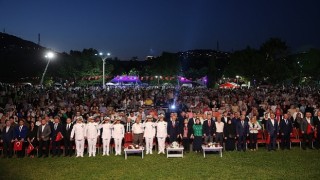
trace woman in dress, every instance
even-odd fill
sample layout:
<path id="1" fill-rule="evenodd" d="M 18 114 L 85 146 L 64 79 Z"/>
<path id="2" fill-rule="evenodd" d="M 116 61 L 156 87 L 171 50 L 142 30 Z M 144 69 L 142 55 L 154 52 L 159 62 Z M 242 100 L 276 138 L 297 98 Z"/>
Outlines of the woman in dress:
<path id="1" fill-rule="evenodd" d="M 34 148 L 36 147 L 38 142 L 37 141 L 37 137 L 38 127 L 34 124 L 36 123 L 31 121 L 30 123 L 30 127 L 29 131 L 27 135 L 27 139 L 28 143 L 33 145 Z M 36 150 L 34 149 L 29 153 L 29 155 L 32 159 L 33 158 L 35 154 Z"/>
<path id="2" fill-rule="evenodd" d="M 202 126 L 200 122 L 200 119 L 198 118 L 196 118 L 195 123 L 192 128 L 193 132 L 190 137 L 194 139 L 193 144 L 193 149 L 195 152 L 199 152 L 201 151 L 202 139 L 203 134 L 202 130 Z"/>
<path id="3" fill-rule="evenodd" d="M 231 151 L 235 150 L 235 146 L 236 132 L 236 126 L 234 122 L 230 119 L 228 119 L 228 120 L 224 127 L 224 131 L 225 145 L 225 150 L 227 151 Z"/>
<path id="4" fill-rule="evenodd" d="M 253 116 L 250 120 L 249 125 L 249 135 L 250 139 L 249 148 L 251 151 L 255 151 L 256 149 L 257 138 L 258 132 L 261 128 L 260 124 L 257 122 L 256 117 L 257 116 Z"/>

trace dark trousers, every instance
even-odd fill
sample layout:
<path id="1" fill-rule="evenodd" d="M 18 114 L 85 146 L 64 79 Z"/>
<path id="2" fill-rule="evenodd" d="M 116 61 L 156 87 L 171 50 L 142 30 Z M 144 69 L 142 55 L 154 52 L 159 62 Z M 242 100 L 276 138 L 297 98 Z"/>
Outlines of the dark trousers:
<path id="1" fill-rule="evenodd" d="M 13 153 L 13 143 L 9 141 L 10 142 L 6 141 L 3 141 L 3 153 L 4 157 L 8 157 L 11 158 Z"/>
<path id="2" fill-rule="evenodd" d="M 202 147 L 201 148 L 202 144 L 202 136 L 194 136 L 193 147 L 193 151 L 201 151 Z"/>
<path id="3" fill-rule="evenodd" d="M 304 133 L 303 135 L 302 148 L 305 149 L 306 149 L 306 143 L 308 140 L 308 146 L 311 150 L 312 148 L 312 144 L 314 133 L 309 133 L 311 134 Z"/>
<path id="4" fill-rule="evenodd" d="M 250 141 L 249 139 L 250 142 L 249 145 L 249 149 L 256 149 L 257 139 L 257 133 L 250 133 L 249 136 Z"/>
<path id="5" fill-rule="evenodd" d="M 177 135 L 170 135 L 169 140 L 170 144 L 171 143 L 175 141 L 177 141 Z"/>
<path id="6" fill-rule="evenodd" d="M 65 155 L 66 156 L 72 156 L 73 152 L 72 154 L 72 141 L 70 141 L 70 139 L 65 138 L 64 141 Z"/>
<path id="7" fill-rule="evenodd" d="M 190 139 L 188 138 L 183 138 L 182 140 L 182 144 L 184 148 L 185 151 L 190 151 Z"/>
<path id="8" fill-rule="evenodd" d="M 39 145 L 39 157 L 40 157 L 44 154 L 46 156 L 48 156 L 49 152 L 49 142 L 51 141 L 47 140 L 47 141 L 40 140 Z"/>
<path id="9" fill-rule="evenodd" d="M 240 151 L 242 150 L 245 151 L 246 149 L 246 136 L 244 135 L 239 135 L 238 140 L 238 148 L 237 146 L 239 152 Z"/>
<path id="10" fill-rule="evenodd" d="M 215 142 L 221 144 L 219 145 L 223 146 L 223 133 L 216 133 L 215 140 Z"/>
<path id="11" fill-rule="evenodd" d="M 133 143 L 137 145 L 143 145 L 143 133 L 139 133 L 141 134 L 133 134 Z"/>
<path id="12" fill-rule="evenodd" d="M 284 148 L 290 149 L 290 134 L 285 134 L 281 136 L 281 149 L 286 149 Z"/>
<path id="13" fill-rule="evenodd" d="M 271 134 L 270 137 L 270 142 L 268 146 L 268 150 L 276 150 L 276 141 L 277 135 L 273 134 Z"/>
<path id="14" fill-rule="evenodd" d="M 52 140 L 52 154 L 53 156 L 57 155 L 60 156 L 61 152 L 61 146 L 60 148 L 61 141 L 58 141 Z"/>
<path id="15" fill-rule="evenodd" d="M 320 147 L 320 130 L 318 130 L 316 140 L 316 148 L 319 149 Z"/>

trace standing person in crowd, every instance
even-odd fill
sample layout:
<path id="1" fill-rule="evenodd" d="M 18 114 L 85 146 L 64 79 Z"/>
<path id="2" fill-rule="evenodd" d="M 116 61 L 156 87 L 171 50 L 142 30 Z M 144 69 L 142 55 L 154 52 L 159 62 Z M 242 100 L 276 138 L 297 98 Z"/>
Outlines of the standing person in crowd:
<path id="1" fill-rule="evenodd" d="M 17 151 L 17 157 L 19 158 L 23 158 L 25 153 L 24 148 L 25 150 L 25 142 L 27 139 L 28 128 L 25 124 L 24 126 L 24 120 L 22 119 L 21 118 L 18 122 L 19 125 L 15 127 L 15 134 L 14 132 L 15 138 L 14 136 L 15 141 L 20 141 L 22 146 L 22 150 L 21 151 Z"/>
<path id="2" fill-rule="evenodd" d="M 95 121 L 94 123 L 94 117 L 89 117 L 88 120 L 88 122 L 86 126 L 85 132 L 85 136 L 87 140 L 88 144 L 88 149 L 89 157 L 93 156 L 94 158 L 96 155 L 96 151 L 97 139 L 99 135 L 98 129 L 98 125 Z"/>
<path id="3" fill-rule="evenodd" d="M 212 118 L 211 114 L 208 114 L 207 117 L 207 121 L 206 119 L 203 123 L 203 132 L 205 143 L 213 142 L 213 137 L 216 131 L 216 125 L 213 119 Z"/>
<path id="4" fill-rule="evenodd" d="M 179 130 L 180 132 L 179 122 L 177 121 L 177 117 L 176 113 L 172 113 L 170 121 L 168 123 L 167 130 L 170 144 L 171 143 L 175 141 L 177 141 L 179 134 L 180 136 Z"/>
<path id="5" fill-rule="evenodd" d="M 110 148 L 110 143 L 112 132 L 113 126 L 110 122 L 110 118 L 109 117 L 105 117 L 104 120 L 104 122 L 101 126 L 100 124 L 100 128 L 102 128 L 101 136 L 103 145 L 103 156 L 107 155 L 108 156 L 109 156 Z"/>
<path id="6" fill-rule="evenodd" d="M 121 122 L 121 117 L 117 117 L 116 120 L 115 124 L 113 126 L 113 133 L 112 135 L 114 139 L 115 145 L 115 155 L 118 156 L 116 155 L 121 155 L 121 148 L 122 148 L 121 146 L 122 140 L 124 137 L 124 130 L 125 132 L 123 124 L 119 123 Z"/>
<path id="7" fill-rule="evenodd" d="M 65 152 L 65 156 L 70 156 L 71 158 L 72 154 L 72 141 L 71 134 L 73 127 L 71 120 L 71 118 L 67 118 L 66 121 L 66 125 L 63 126 L 63 135 Z"/>
<path id="8" fill-rule="evenodd" d="M 1 141 L 3 144 L 3 158 L 11 158 L 13 154 L 13 144 L 12 144 L 14 141 L 14 128 L 15 127 L 11 126 L 11 122 L 8 120 L 6 120 L 5 123 L 5 125 L 2 130 L 1 137 Z"/>
<path id="9" fill-rule="evenodd" d="M 268 151 L 274 150 L 275 152 L 276 148 L 276 140 L 279 133 L 279 129 L 277 120 L 275 119 L 275 115 L 272 111 L 270 114 L 270 118 L 267 122 L 266 127 L 270 141 L 268 147 Z"/>
<path id="10" fill-rule="evenodd" d="M 83 119 L 81 116 L 77 118 L 76 123 L 73 127 L 71 133 L 71 139 L 74 139 L 75 141 L 76 149 L 76 153 L 77 153 L 76 157 L 83 157 L 84 152 L 85 134 L 85 126 L 87 126 L 83 123 Z"/>
<path id="11" fill-rule="evenodd" d="M 192 127 L 190 127 L 188 123 L 189 121 L 190 120 L 186 119 L 185 118 L 184 123 L 180 132 L 181 132 L 182 140 L 182 144 L 184 148 L 185 152 L 190 152 L 190 139 L 192 131 Z"/>
<path id="12" fill-rule="evenodd" d="M 133 140 L 133 144 L 137 144 L 136 145 L 142 146 L 143 142 L 143 134 L 144 130 L 143 125 L 140 121 L 141 121 L 141 117 L 137 117 L 135 122 L 132 126 Z"/>
<path id="13" fill-rule="evenodd" d="M 51 128 L 51 134 L 52 152 L 52 157 L 56 156 L 60 156 L 61 152 L 61 148 L 60 146 L 61 144 L 61 140 L 63 136 L 62 133 L 63 129 L 63 125 L 61 124 L 60 123 L 60 118 L 61 117 L 58 116 L 54 117 L 54 122 Z"/>
<path id="14" fill-rule="evenodd" d="M 50 125 L 48 124 L 46 119 L 45 118 L 41 120 L 41 124 L 38 129 L 37 135 L 37 139 L 39 143 L 39 159 L 44 153 L 44 157 L 48 157 L 49 153 L 49 145 L 50 141 L 51 129 Z M 43 153 L 43 149 L 45 149 L 44 151 Z"/>
<path id="15" fill-rule="evenodd" d="M 306 143 L 308 140 L 308 147 L 311 149 L 313 149 L 312 144 L 314 133 L 314 127 L 313 123 L 312 114 L 310 112 L 306 112 L 305 118 L 302 120 L 301 127 L 302 137 L 303 135 L 302 147 L 305 151 L 306 147 Z"/>
<path id="16" fill-rule="evenodd" d="M 158 150 L 159 148 L 158 154 L 162 153 L 165 154 L 165 142 L 167 135 L 167 123 L 168 122 L 164 121 L 164 114 L 161 114 L 157 117 L 159 117 L 159 120 L 156 124 L 156 128 L 158 129 L 156 129 L 158 144 Z"/>
<path id="17" fill-rule="evenodd" d="M 147 120 L 144 124 L 144 136 L 146 144 L 146 154 L 152 154 L 153 142 L 155 135 L 155 126 L 153 122 L 152 123 L 153 117 L 150 115 L 146 116 Z"/>
<path id="18" fill-rule="evenodd" d="M 225 146 L 225 150 L 228 151 L 233 151 L 235 148 L 236 130 L 236 127 L 235 122 L 234 124 L 230 118 L 224 126 L 224 130 Z"/>
<path id="19" fill-rule="evenodd" d="M 301 112 L 297 112 L 296 114 L 296 118 L 294 120 L 294 127 L 296 127 L 296 128 L 301 130 L 301 125 L 303 120 L 302 113 Z"/>
<path id="20" fill-rule="evenodd" d="M 261 131 L 261 127 L 260 125 L 257 121 L 256 116 L 252 116 L 248 124 L 249 126 L 249 139 L 250 137 L 249 149 L 252 151 L 256 151 L 257 141 L 257 136 L 259 132 L 260 129 Z"/>
<path id="21" fill-rule="evenodd" d="M 249 129 L 248 122 L 245 121 L 245 116 L 243 115 L 240 116 L 240 121 L 237 122 L 236 129 L 238 140 L 238 151 L 246 151 L 246 140 L 249 134 Z"/>
<path id="22" fill-rule="evenodd" d="M 215 142 L 218 143 L 222 146 L 223 146 L 223 136 L 224 124 L 221 120 L 221 116 L 219 116 L 215 119 L 217 120 L 215 123 L 216 130 L 215 135 Z"/>
<path id="23" fill-rule="evenodd" d="M 290 134 L 292 134 L 293 125 L 291 120 L 289 119 L 288 114 L 284 114 L 283 117 L 283 119 L 281 119 L 280 124 L 280 130 L 279 130 L 281 134 L 281 149 L 284 150 L 285 148 L 290 149 Z"/>
<path id="24" fill-rule="evenodd" d="M 318 111 L 317 113 L 317 117 L 316 115 L 313 119 L 314 126 L 316 131 L 316 138 L 315 136 L 316 140 L 315 138 L 316 142 L 316 148 L 319 149 L 320 147 L 320 111 Z"/>
<path id="25" fill-rule="evenodd" d="M 192 128 L 192 131 L 191 138 L 194 139 L 193 144 L 193 151 L 198 152 L 202 151 L 201 150 L 202 140 L 203 134 L 202 130 L 202 126 L 200 122 L 200 119 L 198 118 L 196 118 L 196 121 Z"/>
<path id="26" fill-rule="evenodd" d="M 28 133 L 27 135 L 27 139 L 28 143 L 32 145 L 33 147 L 37 147 L 38 143 L 37 140 L 37 136 L 38 128 L 35 124 L 35 122 L 31 122 L 30 124 L 30 128 Z M 34 158 L 34 156 L 36 152 L 36 151 L 34 148 L 29 154 L 30 157 L 33 158 Z"/>

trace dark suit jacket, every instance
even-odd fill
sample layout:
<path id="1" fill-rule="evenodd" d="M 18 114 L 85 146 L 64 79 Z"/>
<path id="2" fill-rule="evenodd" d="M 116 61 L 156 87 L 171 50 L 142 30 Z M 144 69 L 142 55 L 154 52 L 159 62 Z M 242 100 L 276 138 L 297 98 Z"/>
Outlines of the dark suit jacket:
<path id="1" fill-rule="evenodd" d="M 216 132 L 216 128 L 215 123 L 211 118 L 211 120 L 207 120 L 203 122 L 203 134 L 205 134 L 207 136 L 214 136 L 212 135 Z M 208 121 L 212 121 L 211 122 L 210 128 L 208 125 Z"/>
<path id="2" fill-rule="evenodd" d="M 70 127 L 68 131 L 67 128 L 67 124 L 63 125 L 62 132 L 63 135 L 65 140 L 71 140 L 70 136 L 71 138 L 71 132 L 73 128 L 72 122 L 71 124 L 70 122 Z"/>
<path id="3" fill-rule="evenodd" d="M 313 121 L 314 125 L 317 130 L 318 133 L 317 133 L 319 137 L 320 133 L 320 118 L 317 116 L 316 115 L 313 119 Z"/>
<path id="4" fill-rule="evenodd" d="M 170 134 L 170 137 L 177 137 L 180 133 L 180 128 L 179 121 L 176 120 L 175 122 L 175 126 L 174 128 L 171 120 L 169 120 L 167 126 L 167 132 L 169 136 Z"/>
<path id="5" fill-rule="evenodd" d="M 226 121 L 224 116 L 223 118 L 222 116 L 221 121 L 224 122 L 226 124 L 229 119 L 232 119 L 230 117 L 225 118 L 227 119 Z"/>
<path id="6" fill-rule="evenodd" d="M 63 130 L 63 125 L 61 124 L 59 122 L 55 131 L 54 127 L 54 123 L 51 127 L 51 136 L 52 140 L 55 140 L 57 135 L 60 131 L 61 134 Z"/>
<path id="7" fill-rule="evenodd" d="M 6 125 L 4 128 L 3 126 L 1 139 L 5 142 L 10 142 L 14 139 L 15 135 L 14 127 L 10 126 L 9 130 L 8 131 L 7 133 L 6 131 Z"/>
<path id="8" fill-rule="evenodd" d="M 127 123 L 124 123 L 125 134 L 126 132 L 127 134 Z M 129 125 L 130 123 L 130 131 L 128 132 L 132 132 L 132 127 L 133 123 L 130 122 Z"/>
<path id="9" fill-rule="evenodd" d="M 304 131 L 304 133 L 307 133 L 308 122 L 305 117 L 304 119 L 303 117 L 301 124 L 301 131 Z M 313 120 L 313 118 L 311 118 L 310 121 L 311 126 L 313 126 L 314 125 Z"/>
<path id="10" fill-rule="evenodd" d="M 287 125 L 285 121 L 283 118 L 280 122 L 280 132 L 283 133 L 285 134 L 283 135 L 289 135 L 292 131 L 293 125 L 291 120 L 287 119 L 288 124 Z"/>
<path id="11" fill-rule="evenodd" d="M 44 125 L 40 125 L 38 129 L 37 138 L 39 138 L 39 140 L 48 141 L 50 138 L 51 132 L 51 128 L 49 124 L 46 124 L 43 131 L 42 130 L 42 126 Z M 43 140 L 42 137 L 42 136 L 44 136 Z"/>
<path id="12" fill-rule="evenodd" d="M 236 129 L 237 135 L 242 136 L 247 136 L 248 133 L 249 135 L 249 127 L 248 122 L 244 121 L 244 123 L 243 127 L 241 121 L 238 121 L 236 127 Z"/>
<path id="13" fill-rule="evenodd" d="M 270 135 L 271 136 L 277 136 L 277 134 L 279 131 L 278 123 L 276 119 L 274 119 L 274 125 L 272 125 L 272 123 L 270 119 L 267 121 L 266 122 L 266 128 L 268 132 Z"/>
<path id="14" fill-rule="evenodd" d="M 24 125 L 21 130 L 20 132 L 20 126 L 16 126 L 15 129 L 15 137 L 13 138 L 17 138 L 19 139 L 24 138 L 25 141 L 27 136 L 28 131 L 28 127 Z"/>
<path id="15" fill-rule="evenodd" d="M 187 133 L 187 137 L 190 138 L 190 137 L 193 132 L 193 128 L 188 125 L 187 126 L 188 132 Z M 182 138 L 183 138 L 184 133 L 185 129 L 184 126 L 185 125 L 181 126 L 181 130 L 180 130 Z"/>

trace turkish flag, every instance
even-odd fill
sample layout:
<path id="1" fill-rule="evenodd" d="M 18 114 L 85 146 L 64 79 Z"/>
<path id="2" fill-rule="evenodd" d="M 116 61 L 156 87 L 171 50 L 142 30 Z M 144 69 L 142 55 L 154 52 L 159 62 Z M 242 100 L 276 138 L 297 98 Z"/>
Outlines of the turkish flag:
<path id="1" fill-rule="evenodd" d="M 27 154 L 29 154 L 34 150 L 34 146 L 30 143 L 27 150 Z"/>
<path id="2" fill-rule="evenodd" d="M 125 142 L 132 142 L 133 137 L 132 139 L 132 133 L 125 133 Z"/>
<path id="3" fill-rule="evenodd" d="M 62 135 L 61 132 L 58 132 L 57 136 L 56 137 L 55 141 L 60 141 L 62 139 Z"/>
<path id="4" fill-rule="evenodd" d="M 14 151 L 21 151 L 22 150 L 23 142 L 19 141 L 15 141 L 17 142 L 14 142 Z"/>

